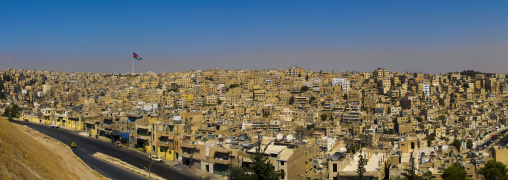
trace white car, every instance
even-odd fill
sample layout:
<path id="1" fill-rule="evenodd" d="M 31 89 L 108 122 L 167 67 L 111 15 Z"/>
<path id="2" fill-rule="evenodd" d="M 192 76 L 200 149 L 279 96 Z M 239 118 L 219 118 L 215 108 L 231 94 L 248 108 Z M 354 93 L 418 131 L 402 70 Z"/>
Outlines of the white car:
<path id="1" fill-rule="evenodd" d="M 162 158 L 160 156 L 152 155 L 148 155 L 148 159 L 149 158 L 154 161 L 157 162 L 162 162 Z"/>

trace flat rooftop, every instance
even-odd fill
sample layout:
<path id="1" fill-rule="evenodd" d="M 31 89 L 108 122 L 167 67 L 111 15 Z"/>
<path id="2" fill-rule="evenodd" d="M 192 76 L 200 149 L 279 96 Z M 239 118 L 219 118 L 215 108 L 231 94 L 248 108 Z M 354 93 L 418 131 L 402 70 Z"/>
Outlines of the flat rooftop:
<path id="1" fill-rule="evenodd" d="M 384 155 L 382 154 L 372 153 L 372 157 L 369 158 L 367 164 L 364 166 L 366 170 L 366 172 L 373 171 L 377 171 L 380 167 L 378 164 L 379 160 L 380 162 L 381 160 Z M 359 154 L 360 153 L 356 154 L 351 163 L 345 167 L 342 171 L 347 171 L 356 172 L 358 167 Z"/>

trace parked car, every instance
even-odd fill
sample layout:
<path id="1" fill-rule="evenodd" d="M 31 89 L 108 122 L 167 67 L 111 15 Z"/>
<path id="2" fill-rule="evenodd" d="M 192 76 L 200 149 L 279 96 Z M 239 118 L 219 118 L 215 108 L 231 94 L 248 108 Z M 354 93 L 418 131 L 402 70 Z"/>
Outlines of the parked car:
<path id="1" fill-rule="evenodd" d="M 157 162 L 162 162 L 162 158 L 160 156 L 154 155 L 148 155 L 148 159 L 149 158 L 154 161 Z"/>
<path id="2" fill-rule="evenodd" d="M 77 148 L 77 143 L 73 142 L 71 144 L 72 149 L 73 148 Z"/>

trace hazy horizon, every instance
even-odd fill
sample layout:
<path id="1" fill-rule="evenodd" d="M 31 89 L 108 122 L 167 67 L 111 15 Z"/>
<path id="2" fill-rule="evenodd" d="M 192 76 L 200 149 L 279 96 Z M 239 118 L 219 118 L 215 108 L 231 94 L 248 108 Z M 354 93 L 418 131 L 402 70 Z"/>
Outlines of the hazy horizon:
<path id="1" fill-rule="evenodd" d="M 129 72 L 122 72 L 118 73 L 110 72 L 95 72 L 73 71 L 57 71 L 49 70 L 29 69 L 15 69 L 13 70 L 35 71 L 55 72 L 72 73 L 91 73 L 106 74 L 110 74 L 127 75 L 132 74 Z M 439 74 L 444 75 L 450 73 L 459 73 L 465 71 L 472 71 L 470 70 L 472 69 L 465 69 L 465 70 L 449 72 L 441 73 L 433 73 L 414 71 L 388 71 L 392 73 L 407 73 L 411 74 L 412 73 L 435 74 Z M 252 71 L 259 70 L 257 71 L 279 70 L 284 70 L 292 67 L 288 67 L 283 69 L 279 68 L 278 69 L 274 68 L 266 69 L 220 69 L 219 67 L 219 70 L 230 71 L 247 70 Z M 295 66 L 301 68 L 305 71 L 308 70 L 312 70 L 313 73 L 317 73 L 320 71 L 324 72 L 341 73 L 343 69 L 337 70 L 328 71 L 318 70 L 306 69 L 305 67 Z M 174 71 L 170 72 L 165 71 L 163 72 L 167 74 L 170 73 L 180 72 L 195 71 L 199 70 L 201 71 L 212 70 L 216 68 L 210 68 L 208 69 L 191 69 L 178 71 Z M 364 72 L 373 73 L 377 68 L 370 71 L 366 70 L 367 71 L 345 70 L 344 68 L 343 73 L 349 73 L 347 72 L 356 73 L 362 73 Z M 148 71 L 146 72 L 135 72 L 135 74 L 145 74 L 147 73 L 152 72 L 156 74 L 162 74 L 162 72 Z M 492 74 L 504 74 L 502 73 L 498 73 L 478 71 L 472 70 L 479 73 Z M 14 69 L 12 68 L 7 68 L 5 69 L 0 69 L 0 71 L 3 71 L 9 69 Z"/>
<path id="2" fill-rule="evenodd" d="M 29 69 L 53 71 L 78 72 L 126 73 L 131 71 L 132 52 L 136 52 L 144 60 L 135 62 L 135 72 L 152 72 L 160 73 L 163 67 L 165 72 L 184 71 L 195 69 L 283 69 L 293 66 L 297 66 L 315 71 L 364 71 L 371 72 L 379 67 L 395 72 L 445 73 L 469 70 L 504 74 L 508 74 L 508 1 L 312 1 L 190 1 L 175 2 L 157 1 L 149 2 L 127 1 L 44 2 L 30 1 L 6 1 L 0 9 L 0 22 L 3 27 L 0 31 L 0 69 Z"/>

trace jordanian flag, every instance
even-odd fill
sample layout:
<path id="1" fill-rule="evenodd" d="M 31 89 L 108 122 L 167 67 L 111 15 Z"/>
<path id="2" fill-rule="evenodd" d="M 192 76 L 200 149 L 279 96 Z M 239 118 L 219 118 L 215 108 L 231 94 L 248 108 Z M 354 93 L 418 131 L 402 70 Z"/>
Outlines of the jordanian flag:
<path id="1" fill-rule="evenodd" d="M 142 58 L 137 55 L 137 54 L 133 52 L 133 58 L 137 60 L 142 60 Z"/>

